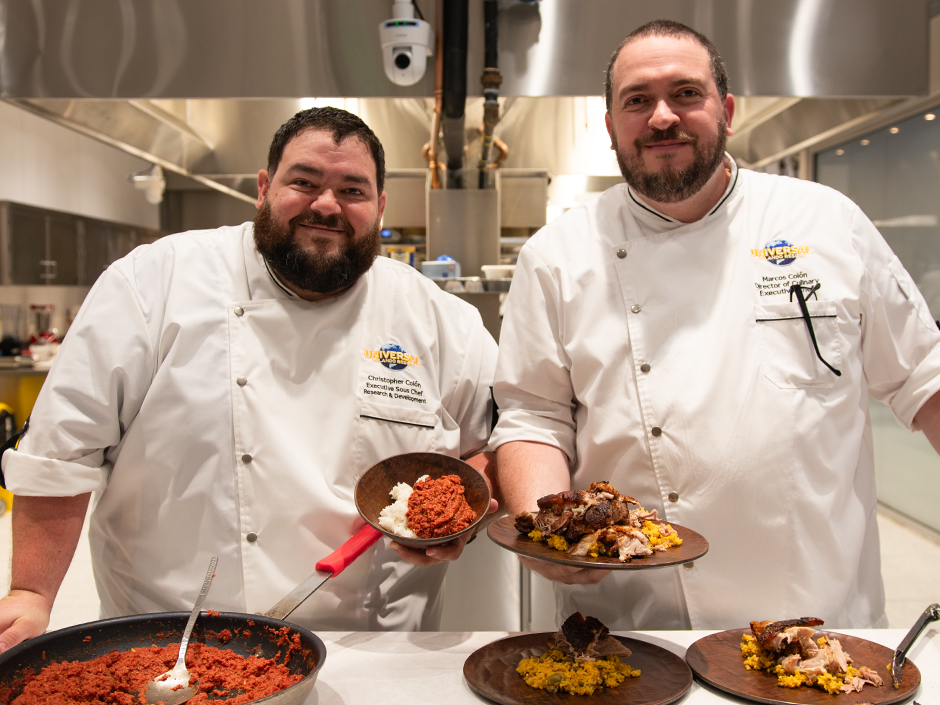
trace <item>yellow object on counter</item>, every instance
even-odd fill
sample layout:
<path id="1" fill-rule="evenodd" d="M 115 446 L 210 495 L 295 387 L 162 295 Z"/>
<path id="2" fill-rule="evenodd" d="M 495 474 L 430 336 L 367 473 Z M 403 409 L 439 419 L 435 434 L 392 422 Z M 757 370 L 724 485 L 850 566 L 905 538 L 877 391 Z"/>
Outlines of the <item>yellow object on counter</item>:
<path id="1" fill-rule="evenodd" d="M 0 515 L 11 509 L 14 495 L 4 488 L 0 488 Z"/>

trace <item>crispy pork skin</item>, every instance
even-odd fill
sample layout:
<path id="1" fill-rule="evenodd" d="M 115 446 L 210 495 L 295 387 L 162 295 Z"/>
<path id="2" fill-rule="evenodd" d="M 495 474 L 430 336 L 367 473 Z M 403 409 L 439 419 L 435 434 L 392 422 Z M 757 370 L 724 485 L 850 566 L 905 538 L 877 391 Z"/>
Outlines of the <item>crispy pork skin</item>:
<path id="1" fill-rule="evenodd" d="M 763 648 L 773 651 L 778 650 L 770 646 L 771 639 L 777 634 L 791 627 L 811 627 L 820 626 L 824 623 L 821 619 L 813 617 L 804 617 L 802 618 L 779 621 L 767 621 L 759 622 L 755 621 L 750 624 L 752 632 Z M 785 643 L 789 643 L 789 638 L 787 638 Z M 814 631 L 810 630 L 810 637 Z M 800 636 L 805 636 L 805 634 L 800 634 Z"/>
<path id="2" fill-rule="evenodd" d="M 629 657 L 632 652 L 616 639 L 610 636 L 608 628 L 596 618 L 589 616 L 585 617 L 581 612 L 576 612 L 567 618 L 559 631 L 551 635 L 546 645 L 551 649 L 557 649 L 576 660 L 583 661 L 593 661 L 600 657 L 608 657 L 614 655 L 625 657 Z"/>

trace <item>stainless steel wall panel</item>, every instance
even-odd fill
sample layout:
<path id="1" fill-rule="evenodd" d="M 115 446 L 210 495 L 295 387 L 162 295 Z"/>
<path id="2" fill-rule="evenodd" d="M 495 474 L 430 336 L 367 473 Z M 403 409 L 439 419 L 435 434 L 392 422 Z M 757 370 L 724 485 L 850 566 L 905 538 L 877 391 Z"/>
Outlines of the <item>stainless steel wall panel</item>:
<path id="1" fill-rule="evenodd" d="M 408 228 L 412 227 L 425 228 L 427 215 L 426 202 L 426 192 L 427 170 L 422 170 L 390 172 L 386 178 L 385 189 L 387 196 L 386 208 L 383 220 L 384 227 L 395 228 Z"/>
<path id="2" fill-rule="evenodd" d="M 376 27 L 390 15 L 391 3 L 381 0 L 0 0 L 0 96 L 10 98 L 58 97 L 63 98 L 274 98 L 327 96 L 392 97 L 433 95 L 433 64 L 415 86 L 399 87 L 385 78 Z M 503 96 L 599 95 L 610 51 L 636 26 L 659 17 L 683 21 L 710 36 L 728 61 L 733 90 L 743 95 L 814 96 L 916 96 L 928 92 L 928 0 L 661 0 L 655 4 L 636 0 L 544 0 L 530 4 L 505 0 L 499 16 L 499 59 Z M 470 0 L 468 94 L 481 95 L 483 0 Z M 433 22 L 433 2 L 418 0 L 427 20 Z"/>
<path id="3" fill-rule="evenodd" d="M 500 230 L 499 189 L 427 190 L 427 259 L 433 260 L 444 253 L 461 263 L 462 276 L 480 276 L 482 264 L 499 264 L 500 250 L 499 236 Z"/>
<path id="4" fill-rule="evenodd" d="M 536 228 L 546 224 L 546 209 L 548 201 L 548 174 L 544 172 L 540 173 L 513 173 L 513 170 L 501 172 L 500 207 L 500 228 Z"/>

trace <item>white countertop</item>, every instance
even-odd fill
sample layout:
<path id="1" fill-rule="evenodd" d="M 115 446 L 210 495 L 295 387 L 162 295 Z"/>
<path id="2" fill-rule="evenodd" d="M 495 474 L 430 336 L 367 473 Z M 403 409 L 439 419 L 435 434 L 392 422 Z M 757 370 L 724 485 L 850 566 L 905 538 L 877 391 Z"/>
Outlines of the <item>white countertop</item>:
<path id="1" fill-rule="evenodd" d="M 490 702 L 475 694 L 464 680 L 462 667 L 467 657 L 478 648 L 511 634 L 504 632 L 319 632 L 319 636 L 327 646 L 327 660 L 305 705 L 350 705 L 361 703 L 458 705 Z M 936 623 L 928 626 L 908 655 L 921 672 L 922 683 L 914 699 L 923 705 L 940 702 L 940 626 Z M 686 648 L 712 631 L 649 631 L 616 633 L 656 644 L 684 658 Z M 679 702 L 685 705 L 703 705 L 741 701 L 693 682 L 690 693 Z M 905 635 L 907 630 L 886 629 L 882 630 L 835 630 L 848 635 L 860 637 L 894 649 Z"/>

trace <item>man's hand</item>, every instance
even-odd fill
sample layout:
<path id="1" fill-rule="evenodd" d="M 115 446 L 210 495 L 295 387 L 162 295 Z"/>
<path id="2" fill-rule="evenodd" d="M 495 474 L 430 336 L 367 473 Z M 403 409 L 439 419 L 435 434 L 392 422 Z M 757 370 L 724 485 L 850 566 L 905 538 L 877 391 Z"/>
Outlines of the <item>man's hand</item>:
<path id="1" fill-rule="evenodd" d="M 41 635 L 46 629 L 49 623 L 52 606 L 51 602 L 39 594 L 23 590 L 13 590 L 0 601 L 0 654 L 27 639 Z"/>
<path id="2" fill-rule="evenodd" d="M 613 571 L 594 568 L 579 568 L 571 567 L 519 555 L 520 562 L 526 567 L 536 573 L 550 580 L 570 585 L 581 584 L 597 584 Z"/>
<path id="3" fill-rule="evenodd" d="M 500 485 L 511 516 L 521 511 L 537 511 L 537 499 L 543 496 L 570 489 L 570 479 L 567 456 L 558 447 L 532 442 L 517 441 L 504 444 L 497 451 Z M 534 572 L 550 580 L 566 584 L 596 584 L 608 575 L 611 571 L 592 568 L 576 568 L 520 556 L 521 563 Z"/>
<path id="4" fill-rule="evenodd" d="M 415 565 L 422 566 L 434 565 L 445 562 L 456 560 L 462 553 L 464 548 L 471 538 L 471 534 L 467 534 L 450 542 L 437 546 L 430 547 L 424 550 L 413 549 L 393 541 L 390 545 L 404 560 Z"/>
<path id="5" fill-rule="evenodd" d="M 55 596 L 68 568 L 80 536 L 91 493 L 86 493 L 73 497 L 34 497 L 17 495 L 12 510 L 12 540 L 11 585 L 9 594 L 0 601 L 0 652 L 12 647 L 24 640 L 42 634 L 48 625 Z"/>

